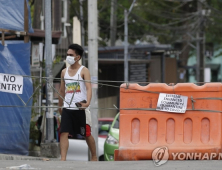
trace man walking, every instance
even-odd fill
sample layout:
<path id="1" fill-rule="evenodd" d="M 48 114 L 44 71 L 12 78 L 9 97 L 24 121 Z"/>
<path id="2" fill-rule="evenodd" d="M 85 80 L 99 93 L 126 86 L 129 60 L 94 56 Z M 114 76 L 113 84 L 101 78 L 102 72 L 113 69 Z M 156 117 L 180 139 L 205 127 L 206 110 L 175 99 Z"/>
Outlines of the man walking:
<path id="1" fill-rule="evenodd" d="M 97 161 L 95 141 L 91 133 L 91 128 L 86 122 L 85 108 L 89 106 L 92 96 L 91 79 L 89 71 L 87 68 L 79 64 L 79 60 L 80 60 L 83 54 L 84 50 L 80 45 L 76 44 L 71 44 L 67 52 L 67 56 L 66 60 L 70 66 L 62 70 L 61 79 L 60 94 L 63 98 L 59 97 L 59 107 L 64 107 L 63 109 L 59 108 L 59 111 L 61 115 L 60 140 L 61 160 L 65 162 L 69 144 L 68 141 L 68 135 L 70 134 L 73 136 L 79 134 L 85 137 L 88 146 L 91 152 L 91 161 Z"/>

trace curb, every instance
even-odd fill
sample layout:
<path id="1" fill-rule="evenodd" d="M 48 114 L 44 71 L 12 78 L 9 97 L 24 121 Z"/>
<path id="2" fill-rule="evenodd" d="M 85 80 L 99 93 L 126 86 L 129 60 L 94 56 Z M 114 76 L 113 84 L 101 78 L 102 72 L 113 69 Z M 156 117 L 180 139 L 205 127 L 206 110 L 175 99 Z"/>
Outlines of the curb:
<path id="1" fill-rule="evenodd" d="M 40 157 L 26 156 L 18 155 L 14 155 L 0 154 L 0 160 L 31 160 L 46 161 L 57 161 L 60 159 L 58 158 L 52 158 Z"/>

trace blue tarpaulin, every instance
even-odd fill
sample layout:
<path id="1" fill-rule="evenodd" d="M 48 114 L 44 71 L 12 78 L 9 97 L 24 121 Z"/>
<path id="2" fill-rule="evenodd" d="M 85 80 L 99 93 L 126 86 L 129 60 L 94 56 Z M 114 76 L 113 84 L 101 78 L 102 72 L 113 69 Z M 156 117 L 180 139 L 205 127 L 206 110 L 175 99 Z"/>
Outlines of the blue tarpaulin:
<path id="1" fill-rule="evenodd" d="M 11 154 L 28 155 L 29 139 L 29 133 L 30 125 L 31 113 L 32 99 L 27 105 L 27 107 L 16 107 L 19 106 L 24 106 L 23 102 L 19 99 L 17 95 L 12 93 L 2 92 L 0 90 L 0 153 Z M 7 41 L 5 46 L 0 45 L 0 73 L 10 74 L 17 75 L 25 75 L 30 76 L 30 43 L 25 43 L 22 41 Z M 18 94 L 24 102 L 27 102 L 31 96 L 33 92 L 33 88 L 32 81 L 30 77 L 23 77 L 23 81 L 24 85 L 22 94 Z"/>
<path id="2" fill-rule="evenodd" d="M 24 0 L 0 0 L 0 28 L 3 29 L 19 31 L 24 31 Z M 33 31 L 31 23 L 31 18 L 29 5 L 26 6 L 28 6 L 29 13 L 28 11 L 29 17 L 29 32 L 32 33 Z M 25 1 L 27 1 L 27 5 L 28 4 L 28 0 Z"/>

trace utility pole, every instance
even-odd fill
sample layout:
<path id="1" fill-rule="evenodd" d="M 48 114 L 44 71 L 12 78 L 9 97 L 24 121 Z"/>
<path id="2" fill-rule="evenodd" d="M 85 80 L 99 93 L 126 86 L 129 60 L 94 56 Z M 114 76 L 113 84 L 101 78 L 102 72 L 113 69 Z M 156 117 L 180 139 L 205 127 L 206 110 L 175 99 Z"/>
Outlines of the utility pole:
<path id="1" fill-rule="evenodd" d="M 46 75 L 47 79 L 46 84 L 46 105 L 48 106 L 46 109 L 46 126 L 47 130 L 46 135 L 46 143 L 51 143 L 54 138 L 54 129 L 53 108 L 50 108 L 50 106 L 53 106 L 53 91 L 49 84 L 53 84 L 52 65 L 52 41 L 51 22 L 51 2 L 50 0 L 46 0 L 44 1 L 45 5 L 45 49 L 46 67 Z"/>
<path id="2" fill-rule="evenodd" d="M 137 0 L 134 0 L 130 7 L 129 11 L 127 12 L 126 8 L 124 11 L 124 81 L 127 82 L 128 82 L 128 17 L 136 1 Z"/>
<path id="3" fill-rule="evenodd" d="M 197 82 L 204 82 L 204 77 L 205 61 L 204 56 L 205 47 L 205 43 L 204 38 L 205 40 L 204 29 L 204 20 L 202 12 L 202 4 L 204 0 L 198 0 L 197 3 L 197 8 L 199 15 L 199 21 L 200 25 L 198 31 L 196 35 L 197 39 L 196 45 L 197 51 L 197 57 L 196 74 Z"/>
<path id="4" fill-rule="evenodd" d="M 45 113 L 46 120 L 46 138 L 41 145 L 41 156 L 46 157 L 58 158 L 60 156 L 59 145 L 54 138 L 54 122 L 53 107 L 52 109 L 53 103 L 53 89 L 49 85 L 53 85 L 52 64 L 52 41 L 51 20 L 51 0 L 45 0 L 44 2 L 45 16 L 45 52 L 44 50 L 46 61 L 46 68 L 45 66 L 47 80 L 46 78 L 46 115 Z M 45 124 L 45 119 L 41 122 Z"/>
<path id="5" fill-rule="evenodd" d="M 98 98 L 97 94 L 98 86 L 97 84 L 93 84 L 93 82 L 97 83 L 98 81 L 98 30 L 98 24 L 97 5 L 97 0 L 89 0 L 88 3 L 88 65 L 91 76 L 92 86 L 92 99 L 90 104 L 90 108 L 91 107 L 95 109 L 90 109 L 91 113 L 92 123 L 92 134 L 95 140 L 97 153 L 97 158 L 98 156 L 98 110 L 94 108 L 98 108 Z"/>
<path id="6" fill-rule="evenodd" d="M 79 0 L 80 6 L 80 15 L 81 29 L 81 44 L 84 48 L 85 44 L 85 34 L 84 25 L 83 16 L 84 18 L 83 9 L 83 3 L 82 5 L 83 0 Z"/>
<path id="7" fill-rule="evenodd" d="M 79 0 L 80 6 L 80 16 L 81 30 L 81 45 L 84 49 L 85 43 L 85 33 L 84 25 L 84 21 L 83 17 L 84 19 L 83 6 L 83 1 L 85 0 Z M 82 62 L 82 65 L 85 65 L 85 54 L 83 54 L 81 62 Z"/>
<path id="8" fill-rule="evenodd" d="M 115 46 L 116 36 L 116 9 L 117 5 L 115 4 L 117 4 L 117 0 L 111 0 L 111 10 L 110 25 L 110 42 L 111 46 Z"/>

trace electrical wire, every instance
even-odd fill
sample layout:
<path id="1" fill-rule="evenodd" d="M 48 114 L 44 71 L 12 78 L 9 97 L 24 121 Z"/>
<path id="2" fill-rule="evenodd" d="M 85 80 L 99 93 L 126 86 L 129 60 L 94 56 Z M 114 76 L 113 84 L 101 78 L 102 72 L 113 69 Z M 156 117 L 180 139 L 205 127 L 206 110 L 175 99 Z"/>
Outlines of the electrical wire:
<path id="1" fill-rule="evenodd" d="M 158 9 L 153 9 L 149 8 L 141 7 L 143 10 L 148 12 L 153 15 L 160 16 L 162 18 L 167 18 L 173 20 L 178 20 L 183 19 L 187 17 L 190 17 L 194 15 L 198 15 L 196 13 L 198 12 L 194 12 L 187 14 L 189 13 L 183 14 L 179 14 L 171 13 L 167 11 L 161 10 L 161 11 Z"/>
<path id="2" fill-rule="evenodd" d="M 166 29 L 175 30 L 173 31 L 178 30 L 182 30 L 186 29 L 186 30 L 190 28 L 192 28 L 196 25 L 198 21 L 196 21 L 188 25 L 179 26 L 175 27 L 170 26 L 171 22 L 170 24 L 167 24 L 163 25 L 152 22 L 149 21 L 145 19 L 140 17 L 133 13 L 130 14 L 137 19 L 141 20 L 143 22 L 148 24 L 149 25 L 159 29 L 164 29 L 164 30 Z"/>
<path id="3" fill-rule="evenodd" d="M 206 2 L 201 2 L 200 0 L 200 4 L 201 3 L 205 6 L 211 9 L 218 14 L 222 15 L 222 12 L 219 10 L 211 6 Z"/>
<path id="4" fill-rule="evenodd" d="M 48 77 L 33 76 L 25 75 L 15 75 L 17 76 L 21 76 L 25 78 L 39 79 L 41 78 L 45 80 L 45 81 L 49 81 L 50 79 L 57 80 L 70 80 L 77 81 L 86 82 L 94 84 L 103 85 L 103 86 L 118 87 L 119 89 L 119 86 L 115 86 L 107 84 L 102 84 L 105 83 L 114 83 L 129 84 L 136 84 L 134 83 L 138 84 L 145 83 L 143 84 L 158 83 L 156 82 L 143 82 L 127 81 L 120 81 L 104 80 L 99 80 L 95 81 L 87 80 L 69 79 L 65 78 L 67 79 Z M 196 84 L 204 84 L 209 82 L 195 82 L 197 83 L 193 83 Z M 219 83 L 217 82 L 210 82 L 213 83 Z"/>
<path id="5" fill-rule="evenodd" d="M 162 5 L 166 7 L 166 8 L 171 10 L 175 10 L 175 8 L 178 8 L 183 6 L 190 1 L 187 1 L 175 7 L 170 6 L 164 3 L 160 0 L 154 2 L 161 4 L 159 5 Z M 178 11 L 182 13 L 186 13 L 188 11 L 186 11 L 179 9 Z M 172 0 L 171 2 L 173 3 Z"/>
<path id="6" fill-rule="evenodd" d="M 102 8 L 97 10 L 100 12 L 101 12 L 108 7 L 108 4 L 109 0 L 108 2 L 104 2 Z M 108 0 L 104 0 L 106 1 Z"/>
<path id="7" fill-rule="evenodd" d="M 196 17 L 197 15 L 198 17 L 198 13 L 197 12 L 190 14 L 191 16 L 186 17 L 188 18 L 184 18 L 184 15 L 182 16 L 183 18 L 182 20 L 174 22 L 168 24 L 162 25 L 155 23 L 152 22 L 144 19 L 132 12 L 129 14 L 132 15 L 138 19 L 143 21 L 144 22 L 148 23 L 150 25 L 157 27 L 161 29 L 165 29 L 166 28 L 174 30 L 179 29 L 187 29 L 187 26 L 175 27 L 177 28 L 173 27 L 168 27 L 171 25 L 173 25 L 178 24 L 187 20 L 189 20 Z M 122 5 L 119 4 L 119 6 L 125 9 Z M 191 25 L 192 27 L 192 24 Z"/>
<path id="8" fill-rule="evenodd" d="M 0 107 L 7 107 L 14 108 L 12 107 L 23 108 L 59 108 L 78 108 L 76 107 L 71 107 L 73 106 L 66 107 L 52 106 L 54 105 L 44 106 L 27 106 L 27 105 L 29 102 L 31 97 L 33 97 L 34 93 L 33 94 L 29 99 L 28 102 L 25 102 L 17 95 L 22 101 L 24 105 L 23 106 L 19 105 L 0 105 Z M 136 91 L 150 93 L 158 94 L 162 93 L 158 91 L 152 91 L 137 89 L 133 89 L 135 88 L 130 87 L 130 83 L 128 82 L 127 81 L 125 86 L 114 86 L 112 85 L 93 82 L 90 81 L 91 83 L 97 84 L 101 84 L 106 86 L 115 87 L 119 88 L 120 90 L 122 88 L 126 90 Z M 137 110 L 148 111 L 152 110 L 154 111 L 157 109 L 155 108 L 121 108 L 119 109 L 115 107 L 113 108 L 99 108 L 90 107 L 90 109 L 105 110 Z M 192 96 L 190 97 L 192 101 L 195 100 L 205 100 L 203 99 L 212 100 L 222 100 L 222 98 L 211 97 L 205 98 L 193 98 Z M 197 110 L 196 111 L 216 112 L 220 112 L 222 111 L 210 110 Z M 194 108 L 190 109 L 186 109 L 188 110 L 192 110 L 194 111 L 196 110 Z M 204 82 L 197 82 L 199 83 L 195 83 L 195 84 L 206 83 Z M 23 76 L 29 78 L 32 76 Z M 48 77 L 47 77 L 47 79 L 52 79 Z M 89 81 L 81 80 L 87 82 L 89 82 Z M 108 81 L 106 82 L 112 82 L 110 81 L 106 80 Z M 86 108 L 82 107 L 80 107 L 84 109 Z M 173 88 L 174 90 L 174 86 L 172 86 Z M 38 89 L 34 90 L 37 91 Z M 113 81 L 116 82 L 118 81 Z M 63 97 L 62 99 L 64 100 Z M 36 75 L 35 77 L 37 77 Z M 75 81 L 74 79 L 73 81 Z M 119 80 L 118 82 L 120 82 Z M 58 92 L 57 90 L 56 92 Z"/>

